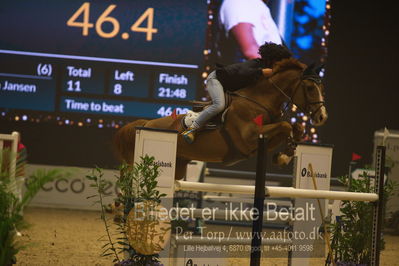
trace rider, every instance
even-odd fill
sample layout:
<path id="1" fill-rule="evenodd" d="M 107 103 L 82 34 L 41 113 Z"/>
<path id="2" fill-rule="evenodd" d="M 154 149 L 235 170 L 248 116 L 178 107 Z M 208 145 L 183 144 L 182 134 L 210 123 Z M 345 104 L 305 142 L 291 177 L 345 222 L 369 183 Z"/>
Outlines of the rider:
<path id="1" fill-rule="evenodd" d="M 225 109 L 225 101 L 224 90 L 235 91 L 248 86 L 254 83 L 263 75 L 267 77 L 271 76 L 272 72 L 272 66 L 278 61 L 292 57 L 291 52 L 284 46 L 273 43 L 267 42 L 258 48 L 261 58 L 252 59 L 244 62 L 225 66 L 217 66 L 217 69 L 208 75 L 206 84 L 208 92 L 212 100 L 212 104 L 201 112 L 197 118 L 187 130 L 181 133 L 183 137 L 188 143 L 192 143 L 195 137 L 194 135 L 195 131 L 206 123 L 211 118 Z"/>

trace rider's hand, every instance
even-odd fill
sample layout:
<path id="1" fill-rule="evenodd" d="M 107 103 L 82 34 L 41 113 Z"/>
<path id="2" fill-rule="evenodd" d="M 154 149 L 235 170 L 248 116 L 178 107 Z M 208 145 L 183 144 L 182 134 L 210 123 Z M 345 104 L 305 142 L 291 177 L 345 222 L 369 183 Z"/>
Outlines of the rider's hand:
<path id="1" fill-rule="evenodd" d="M 261 70 L 263 71 L 262 72 L 265 77 L 270 77 L 272 74 L 272 69 L 270 68 L 265 68 Z"/>

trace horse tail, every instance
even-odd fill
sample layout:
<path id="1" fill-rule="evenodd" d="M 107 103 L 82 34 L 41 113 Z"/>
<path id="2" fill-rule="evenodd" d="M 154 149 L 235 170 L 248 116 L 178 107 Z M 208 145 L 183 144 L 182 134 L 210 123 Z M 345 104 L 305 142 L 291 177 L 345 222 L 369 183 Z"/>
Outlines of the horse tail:
<path id="1" fill-rule="evenodd" d="M 148 120 L 140 119 L 133 122 L 129 123 L 118 130 L 114 136 L 113 141 L 113 145 L 115 154 L 118 159 L 123 162 L 130 164 L 132 164 L 134 159 L 135 135 L 136 127 L 144 126 Z"/>

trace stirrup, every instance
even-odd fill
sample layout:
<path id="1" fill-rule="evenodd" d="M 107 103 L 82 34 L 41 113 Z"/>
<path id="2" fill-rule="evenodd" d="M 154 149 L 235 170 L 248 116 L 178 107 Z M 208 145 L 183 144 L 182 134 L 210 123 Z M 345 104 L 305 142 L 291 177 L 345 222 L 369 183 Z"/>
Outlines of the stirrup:
<path id="1" fill-rule="evenodd" d="M 181 134 L 186 142 L 190 144 L 192 144 L 194 142 L 195 138 L 194 134 L 195 130 L 196 129 L 191 129 L 187 130 L 181 133 Z"/>

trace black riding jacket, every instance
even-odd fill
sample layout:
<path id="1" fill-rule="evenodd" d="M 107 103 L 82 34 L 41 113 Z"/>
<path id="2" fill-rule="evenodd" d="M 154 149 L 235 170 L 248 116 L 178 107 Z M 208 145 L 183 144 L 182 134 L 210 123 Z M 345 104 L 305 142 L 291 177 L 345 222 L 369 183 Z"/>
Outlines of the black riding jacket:
<path id="1" fill-rule="evenodd" d="M 221 83 L 225 91 L 235 91 L 253 84 L 262 76 L 262 69 L 266 67 L 261 59 L 254 59 L 239 63 L 238 63 L 225 66 L 217 65 L 216 74 L 217 78 Z"/>

